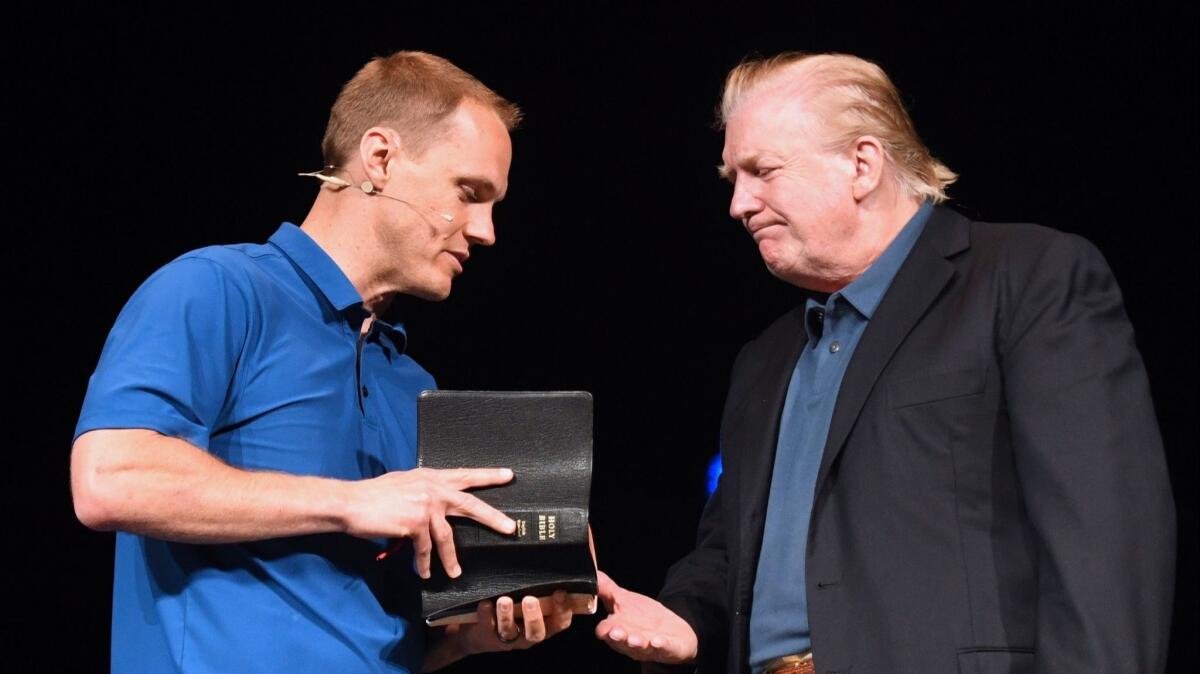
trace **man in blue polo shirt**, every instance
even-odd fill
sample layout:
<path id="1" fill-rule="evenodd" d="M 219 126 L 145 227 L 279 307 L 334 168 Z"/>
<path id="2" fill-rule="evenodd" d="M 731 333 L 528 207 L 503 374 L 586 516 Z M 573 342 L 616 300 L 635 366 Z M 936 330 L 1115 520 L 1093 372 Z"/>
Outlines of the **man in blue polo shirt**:
<path id="1" fill-rule="evenodd" d="M 266 243 L 211 247 L 185 254 L 150 276 L 122 310 L 105 344 L 76 429 L 70 472 L 76 513 L 92 529 L 117 531 L 111 668 L 117 672 L 426 672 L 475 652 L 526 647 L 568 627 L 572 616 L 560 600 L 524 599 L 519 623 L 510 598 L 480 607 L 478 622 L 431 636 L 415 621 L 416 571 L 427 578 L 435 545 L 449 576 L 460 574 L 446 515 L 468 516 L 505 533 L 515 525 L 464 489 L 507 482 L 513 475 L 502 468 L 446 471 L 415 468 L 415 398 L 435 380 L 406 354 L 404 326 L 388 322 L 385 312 L 397 292 L 437 300 L 447 297 L 473 246 L 493 244 L 492 208 L 505 194 L 517 108 L 444 59 L 423 53 L 403 52 L 369 62 L 343 89 L 334 106 L 324 140 L 320 192 L 301 226 L 284 223 Z M 375 561 L 391 538 L 405 541 L 390 559 Z"/>

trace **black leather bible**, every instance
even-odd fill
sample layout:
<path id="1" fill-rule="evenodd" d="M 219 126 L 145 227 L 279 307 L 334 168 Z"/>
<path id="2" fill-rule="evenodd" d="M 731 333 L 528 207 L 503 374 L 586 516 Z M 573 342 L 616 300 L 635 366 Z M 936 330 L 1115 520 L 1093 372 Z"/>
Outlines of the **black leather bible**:
<path id="1" fill-rule="evenodd" d="M 523 596 L 548 596 L 557 590 L 565 590 L 576 613 L 594 613 L 597 578 L 588 540 L 588 511 L 592 466 L 592 396 L 586 392 L 423 391 L 418 400 L 418 466 L 430 468 L 511 467 L 516 477 L 508 484 L 471 492 L 517 522 L 516 532 L 504 535 L 468 518 L 449 517 L 462 574 L 453 580 L 445 574 L 435 548 L 431 579 L 422 581 L 422 615 L 428 625 L 474 621 L 478 602 L 511 595 L 517 613 Z"/>

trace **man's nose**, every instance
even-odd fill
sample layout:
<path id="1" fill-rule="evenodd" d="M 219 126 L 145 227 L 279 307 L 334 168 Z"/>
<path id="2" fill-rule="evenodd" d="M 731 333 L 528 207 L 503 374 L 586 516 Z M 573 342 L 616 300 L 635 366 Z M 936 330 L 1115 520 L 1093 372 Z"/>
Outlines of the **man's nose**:
<path id="1" fill-rule="evenodd" d="M 492 246 L 496 241 L 491 209 L 482 210 L 478 212 L 469 214 L 467 223 L 464 228 L 464 235 L 468 242 L 473 245 Z"/>
<path id="2" fill-rule="evenodd" d="M 729 209 L 729 213 L 731 217 L 744 223 L 751 217 L 762 210 L 763 204 L 756 194 L 746 185 L 744 180 L 740 180 L 735 183 Z"/>

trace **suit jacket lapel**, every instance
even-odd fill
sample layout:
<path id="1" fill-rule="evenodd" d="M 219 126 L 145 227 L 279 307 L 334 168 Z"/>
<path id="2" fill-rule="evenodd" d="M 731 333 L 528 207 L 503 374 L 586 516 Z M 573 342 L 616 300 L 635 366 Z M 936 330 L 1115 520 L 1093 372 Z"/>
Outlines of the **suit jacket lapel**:
<path id="1" fill-rule="evenodd" d="M 742 556 L 748 572 L 741 577 L 751 588 L 765 522 L 765 517 L 777 442 L 780 418 L 792 372 L 807 341 L 807 335 L 803 327 L 803 305 L 790 313 L 778 334 L 773 334 L 762 349 L 764 355 L 759 361 L 759 366 L 743 398 L 746 402 L 739 427 L 744 439 L 742 444 L 739 513 L 742 535 Z"/>
<path id="2" fill-rule="evenodd" d="M 831 466 L 839 454 L 881 372 L 904 339 L 954 275 L 954 266 L 945 258 L 969 247 L 969 233 L 965 218 L 948 209 L 939 207 L 934 212 L 871 319 L 857 347 L 841 384 L 818 474 L 815 493 L 819 494 Z"/>

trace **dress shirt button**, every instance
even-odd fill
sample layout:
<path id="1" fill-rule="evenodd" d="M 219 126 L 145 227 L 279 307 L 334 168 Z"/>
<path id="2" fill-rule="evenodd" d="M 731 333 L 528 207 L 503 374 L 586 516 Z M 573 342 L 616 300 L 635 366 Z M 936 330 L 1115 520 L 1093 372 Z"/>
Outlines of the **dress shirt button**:
<path id="1" fill-rule="evenodd" d="M 838 341 L 834 341 L 834 342 L 830 344 L 829 349 L 830 353 L 836 353 L 840 351 L 840 344 Z"/>

